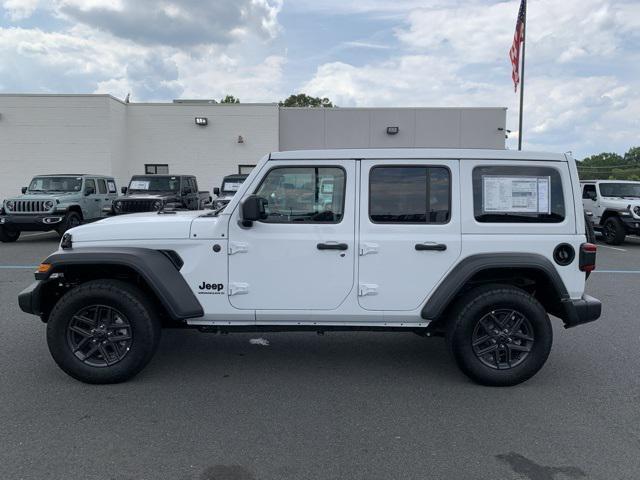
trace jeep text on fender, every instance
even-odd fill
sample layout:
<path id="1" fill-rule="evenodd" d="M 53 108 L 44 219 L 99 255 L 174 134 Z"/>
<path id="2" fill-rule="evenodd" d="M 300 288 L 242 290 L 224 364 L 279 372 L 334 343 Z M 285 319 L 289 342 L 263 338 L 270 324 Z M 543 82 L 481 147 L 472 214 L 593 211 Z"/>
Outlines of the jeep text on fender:
<path id="1" fill-rule="evenodd" d="M 206 331 L 360 330 L 411 331 L 426 336 L 444 336 L 457 365 L 472 379 L 486 385 L 515 385 L 533 376 L 546 361 L 552 342 L 551 314 L 570 328 L 599 318 L 601 302 L 584 294 L 586 276 L 595 266 L 595 245 L 587 242 L 575 160 L 563 154 L 478 150 L 387 149 L 383 150 L 330 150 L 275 153 L 262 159 L 223 210 L 146 213 L 121 216 L 70 230 L 62 239 L 60 249 L 41 263 L 34 283 L 19 295 L 20 308 L 46 321 L 48 346 L 58 365 L 71 376 L 88 383 L 110 383 L 128 380 L 143 368 L 155 352 L 162 326 L 194 327 Z"/>

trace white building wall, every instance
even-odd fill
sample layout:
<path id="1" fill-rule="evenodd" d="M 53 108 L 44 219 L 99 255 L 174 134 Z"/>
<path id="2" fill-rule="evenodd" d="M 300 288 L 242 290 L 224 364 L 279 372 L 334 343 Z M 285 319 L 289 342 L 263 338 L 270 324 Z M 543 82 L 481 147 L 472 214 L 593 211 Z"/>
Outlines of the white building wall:
<path id="1" fill-rule="evenodd" d="M 222 179 L 225 175 L 238 173 L 238 165 L 247 164 L 255 165 L 262 156 L 278 149 L 278 105 L 226 104 L 186 104 L 175 103 L 171 104 L 128 104 L 127 146 L 128 168 L 125 176 L 144 173 L 144 165 L 149 163 L 168 164 L 170 173 L 183 174 L 196 174 L 201 189 L 211 191 L 214 186 L 220 186 Z M 207 117 L 208 126 L 195 125 L 195 117 Z M 244 143 L 237 143 L 240 135 Z"/>
<path id="2" fill-rule="evenodd" d="M 170 174 L 196 174 L 202 191 L 220 185 L 223 176 L 238 172 L 238 165 L 253 165 L 264 155 L 272 151 L 321 148 L 414 147 L 467 148 L 505 148 L 504 132 L 506 113 L 505 108 L 340 108 L 334 109 L 280 108 L 275 104 L 216 104 L 194 101 L 163 104 L 125 103 L 108 95 L 24 95 L 0 94 L 0 200 L 18 194 L 34 175 L 53 173 L 113 174 L 119 186 L 126 185 L 133 174 L 145 174 L 145 164 L 168 164 Z M 208 125 L 204 127 L 195 124 L 195 117 L 207 117 Z M 387 135 L 387 126 L 399 126 L 398 135 Z"/>
<path id="3" fill-rule="evenodd" d="M 110 115 L 108 104 L 112 101 L 111 97 L 103 95 L 80 96 L 74 95 L 0 95 L 0 199 L 20 193 L 20 188 L 27 185 L 33 175 L 51 173 L 110 173 L 111 158 Z"/>

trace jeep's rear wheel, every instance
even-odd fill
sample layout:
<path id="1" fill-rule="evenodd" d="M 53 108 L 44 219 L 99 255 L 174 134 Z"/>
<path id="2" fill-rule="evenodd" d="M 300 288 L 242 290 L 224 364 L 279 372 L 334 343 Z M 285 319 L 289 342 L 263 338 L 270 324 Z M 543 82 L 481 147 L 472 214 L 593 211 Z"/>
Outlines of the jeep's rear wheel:
<path id="1" fill-rule="evenodd" d="M 17 241 L 20 236 L 21 232 L 20 230 L 9 228 L 4 226 L 0 226 L 0 242 L 9 243 Z"/>
<path id="2" fill-rule="evenodd" d="M 622 221 L 617 217 L 609 217 L 605 222 L 603 229 L 603 235 L 605 243 L 613 245 L 619 245 L 623 243 L 625 239 L 626 234 L 624 226 Z"/>
<path id="3" fill-rule="evenodd" d="M 74 378 L 87 383 L 102 384 L 123 382 L 135 376 L 152 358 L 160 338 L 160 323 L 151 306 L 138 288 L 125 282 L 114 280 L 94 280 L 81 285 L 71 290 L 60 299 L 51 312 L 47 326 L 47 342 L 52 356 L 61 369 Z"/>
<path id="4" fill-rule="evenodd" d="M 82 219 L 80 215 L 76 212 L 71 211 L 67 213 L 57 229 L 58 234 L 62 237 L 66 231 L 70 229 L 78 226 L 82 223 Z"/>
<path id="5" fill-rule="evenodd" d="M 472 290 L 460 299 L 447 326 L 446 338 L 450 350 L 459 368 L 470 378 L 480 384 L 492 386 L 511 386 L 525 381 L 537 373 L 544 364 L 549 354 L 552 343 L 552 328 L 548 317 L 544 309 L 536 299 L 523 290 L 508 285 L 486 285 Z"/>

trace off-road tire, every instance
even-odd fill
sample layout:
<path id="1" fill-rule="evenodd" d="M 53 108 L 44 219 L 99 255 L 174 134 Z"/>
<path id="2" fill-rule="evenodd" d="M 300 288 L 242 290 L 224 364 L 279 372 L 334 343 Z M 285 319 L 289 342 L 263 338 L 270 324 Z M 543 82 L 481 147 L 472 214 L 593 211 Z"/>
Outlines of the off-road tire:
<path id="1" fill-rule="evenodd" d="M 161 325 L 158 317 L 152 305 L 139 288 L 124 281 L 106 279 L 90 281 L 82 284 L 66 293 L 55 305 L 49 317 L 47 325 L 47 341 L 50 352 L 59 367 L 70 376 L 85 383 L 96 384 L 109 384 L 123 382 L 133 377 L 141 371 L 151 359 L 156 350 L 160 339 Z M 104 366 L 96 366 L 88 365 L 73 352 L 69 339 L 68 330 L 74 317 L 91 305 L 107 306 L 122 313 L 130 325 L 131 341 L 124 357 L 112 365 Z"/>
<path id="2" fill-rule="evenodd" d="M 19 239 L 21 232 L 20 230 L 8 229 L 4 226 L 0 226 L 0 242 L 5 243 L 11 243 L 16 241 Z"/>
<path id="3" fill-rule="evenodd" d="M 607 219 L 604 224 L 602 232 L 605 243 L 612 245 L 619 245 L 623 243 L 626 237 L 626 233 L 624 225 L 622 221 L 617 217 L 612 216 Z"/>
<path id="4" fill-rule="evenodd" d="M 77 226 L 81 225 L 82 221 L 82 217 L 78 212 L 71 211 L 66 214 L 64 218 L 61 222 L 56 230 L 59 236 L 62 237 L 66 231 Z"/>
<path id="5" fill-rule="evenodd" d="M 549 319 L 542 305 L 532 296 L 523 290 L 509 285 L 491 284 L 472 289 L 458 300 L 446 325 L 446 342 L 455 361 L 464 374 L 477 383 L 488 386 L 512 386 L 526 381 L 539 371 L 547 359 L 552 345 L 553 333 Z M 515 310 L 524 316 L 532 333 L 532 342 L 517 339 L 516 342 L 527 343 L 530 350 L 521 362 L 511 367 L 497 369 L 486 365 L 474 351 L 473 338 L 481 322 L 494 312 Z M 498 347 L 505 338 L 497 341 Z"/>

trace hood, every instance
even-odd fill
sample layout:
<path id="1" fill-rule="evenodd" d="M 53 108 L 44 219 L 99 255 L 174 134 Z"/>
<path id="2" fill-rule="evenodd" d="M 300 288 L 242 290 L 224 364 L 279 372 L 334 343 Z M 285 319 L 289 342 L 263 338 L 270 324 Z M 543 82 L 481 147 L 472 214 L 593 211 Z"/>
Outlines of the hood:
<path id="1" fill-rule="evenodd" d="M 602 196 L 601 199 L 605 202 L 605 206 L 613 206 L 617 207 L 621 209 L 627 209 L 628 206 L 634 207 L 635 206 L 640 206 L 640 198 L 624 197 L 613 197 Z"/>
<path id="2" fill-rule="evenodd" d="M 80 195 L 80 192 L 27 192 L 26 194 L 22 194 L 10 197 L 6 197 L 6 200 L 40 200 L 38 201 L 47 200 L 51 200 L 55 201 L 57 199 L 63 200 L 65 197 L 72 196 L 76 196 Z"/>
<path id="3" fill-rule="evenodd" d="M 114 240 L 155 240 L 178 239 L 189 239 L 191 224 L 194 219 L 207 213 L 200 211 L 182 211 L 171 214 L 161 214 L 150 212 L 122 215 L 108 218 L 92 223 L 80 226 L 69 230 L 74 242 L 98 242 Z M 218 221 L 214 218 L 210 218 L 211 222 Z"/>
<path id="4" fill-rule="evenodd" d="M 152 200 L 161 199 L 174 198 L 178 195 L 176 193 L 154 194 L 149 194 L 137 193 L 135 194 L 127 195 L 118 197 L 116 200 L 120 201 L 133 200 Z"/>

